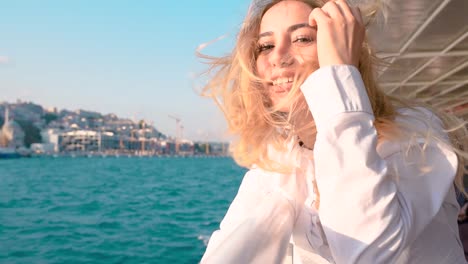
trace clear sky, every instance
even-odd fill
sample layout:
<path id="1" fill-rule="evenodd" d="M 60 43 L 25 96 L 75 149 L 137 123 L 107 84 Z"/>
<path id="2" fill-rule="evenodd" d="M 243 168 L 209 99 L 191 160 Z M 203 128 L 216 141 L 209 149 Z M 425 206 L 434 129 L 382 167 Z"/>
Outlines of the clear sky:
<path id="1" fill-rule="evenodd" d="M 184 137 L 196 140 L 219 140 L 223 138 L 226 125 L 221 113 L 210 100 L 197 95 L 194 90 L 194 77 L 205 68 L 195 54 L 196 46 L 227 34 L 227 38 L 210 45 L 205 51 L 210 54 L 217 55 L 227 53 L 232 46 L 234 38 L 248 7 L 249 0 L 226 1 L 204 0 L 193 1 L 125 0 L 86 0 L 74 1 L 52 0 L 33 1 L 20 0 L 8 1 L 0 1 L 0 101 L 14 102 L 18 99 L 60 109 L 97 111 L 104 114 L 111 113 L 136 120 L 145 119 L 166 134 L 175 135 L 175 121 L 167 116 L 174 115 L 181 117 L 184 128 Z"/>

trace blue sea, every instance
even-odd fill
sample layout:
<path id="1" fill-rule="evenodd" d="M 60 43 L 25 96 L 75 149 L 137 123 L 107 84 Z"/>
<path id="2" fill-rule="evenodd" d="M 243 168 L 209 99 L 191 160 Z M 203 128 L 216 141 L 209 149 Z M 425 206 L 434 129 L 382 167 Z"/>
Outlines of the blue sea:
<path id="1" fill-rule="evenodd" d="M 199 263 L 210 235 L 218 226 L 237 190 L 246 169 L 238 167 L 231 158 L 140 158 L 136 157 L 78 158 L 65 157 L 59 158 L 46 157 L 9 160 L 0 160 L 0 263 L 189 263 Z"/>

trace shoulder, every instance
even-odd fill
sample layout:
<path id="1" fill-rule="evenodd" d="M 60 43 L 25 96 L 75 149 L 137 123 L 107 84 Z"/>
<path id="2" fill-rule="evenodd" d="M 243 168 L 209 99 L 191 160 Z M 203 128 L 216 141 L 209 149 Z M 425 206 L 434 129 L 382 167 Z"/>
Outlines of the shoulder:
<path id="1" fill-rule="evenodd" d="M 243 178 L 240 186 L 239 191 L 251 191 L 264 194 L 276 190 L 281 187 L 294 172 L 296 168 L 300 165 L 302 156 L 302 148 L 300 148 L 295 140 L 291 139 L 291 140 L 286 141 L 282 147 L 276 147 L 272 144 L 267 145 L 267 157 L 272 168 L 268 169 L 257 164 L 253 164 L 246 173 Z M 273 169 L 277 167 L 277 171 Z"/>
<path id="2" fill-rule="evenodd" d="M 247 171 L 242 180 L 239 190 L 246 190 L 244 191 L 253 190 L 258 190 L 258 188 L 261 184 L 260 183 L 263 177 L 264 177 L 264 173 L 263 170 L 254 165 L 252 168 Z"/>
<path id="3" fill-rule="evenodd" d="M 267 171 L 253 164 L 252 168 L 247 171 L 243 178 L 239 188 L 239 193 L 244 195 L 248 193 L 251 195 L 255 196 L 259 195 L 263 195 L 271 191 L 274 187 L 274 179 L 275 173 Z"/>

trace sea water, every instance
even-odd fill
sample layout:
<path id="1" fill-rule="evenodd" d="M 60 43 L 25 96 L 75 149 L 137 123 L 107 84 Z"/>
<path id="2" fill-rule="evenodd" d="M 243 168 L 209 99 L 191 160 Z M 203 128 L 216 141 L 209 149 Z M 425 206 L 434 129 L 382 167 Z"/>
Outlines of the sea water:
<path id="1" fill-rule="evenodd" d="M 210 235 L 217 228 L 229 205 L 236 193 L 245 170 L 239 167 L 229 158 L 139 158 L 135 157 L 51 158 L 27 158 L 11 160 L 0 160 L 0 263 L 199 263 Z"/>

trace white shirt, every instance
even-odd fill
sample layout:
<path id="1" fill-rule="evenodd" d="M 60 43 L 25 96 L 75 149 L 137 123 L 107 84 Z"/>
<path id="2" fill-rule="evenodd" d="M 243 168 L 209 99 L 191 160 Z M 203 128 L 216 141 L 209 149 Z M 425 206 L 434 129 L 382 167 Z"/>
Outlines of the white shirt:
<path id="1" fill-rule="evenodd" d="M 289 174 L 270 172 L 254 166 L 244 177 L 238 193 L 221 223 L 220 229 L 213 233 L 201 263 L 292 263 L 296 264 L 319 263 L 466 263 L 458 233 L 457 218 L 459 207 L 455 197 L 453 182 L 457 167 L 457 157 L 445 142 L 409 137 L 398 142 L 386 141 L 378 142 L 376 129 L 373 124 L 374 116 L 359 72 L 354 66 L 338 65 L 321 68 L 313 73 L 301 87 L 317 127 L 317 136 L 313 151 L 294 146 L 282 154 L 270 148 L 269 155 L 275 160 L 294 164 L 296 168 Z M 437 134 L 447 140 L 440 119 L 425 109 L 402 109 L 397 120 L 400 124 L 406 122 L 417 129 Z M 314 206 L 316 194 L 311 186 L 315 179 L 320 193 L 320 207 L 317 211 Z M 419 120 L 431 120 L 431 128 Z"/>

